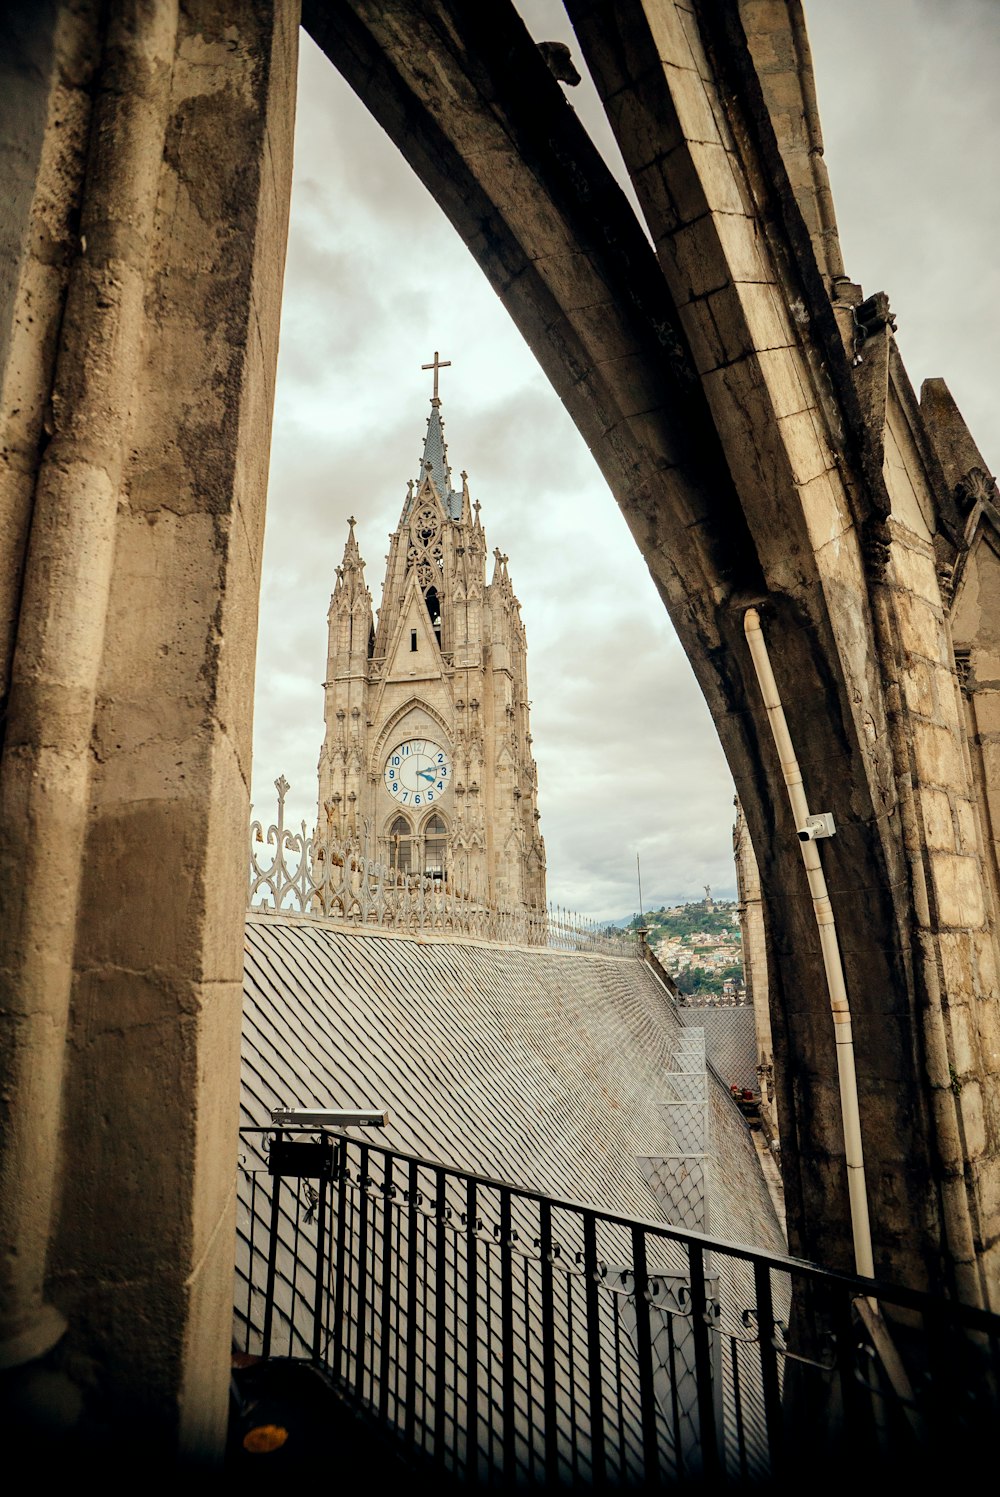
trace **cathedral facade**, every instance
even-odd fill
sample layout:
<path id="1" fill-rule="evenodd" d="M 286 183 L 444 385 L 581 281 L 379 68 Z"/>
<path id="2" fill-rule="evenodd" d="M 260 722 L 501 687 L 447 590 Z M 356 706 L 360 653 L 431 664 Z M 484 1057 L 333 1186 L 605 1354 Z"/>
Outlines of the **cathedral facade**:
<path id="1" fill-rule="evenodd" d="M 545 907 L 545 856 L 537 806 L 537 774 L 531 748 L 524 631 L 505 556 L 494 550 L 491 581 L 487 582 L 487 545 L 478 502 L 471 503 L 466 473 L 454 489 L 445 443 L 435 357 L 435 384 L 419 478 L 409 483 L 398 527 L 392 536 L 377 622 L 352 521 L 329 608 L 324 740 L 318 766 L 318 829 L 339 840 L 357 838 L 398 873 L 440 879 L 498 908 Z"/>

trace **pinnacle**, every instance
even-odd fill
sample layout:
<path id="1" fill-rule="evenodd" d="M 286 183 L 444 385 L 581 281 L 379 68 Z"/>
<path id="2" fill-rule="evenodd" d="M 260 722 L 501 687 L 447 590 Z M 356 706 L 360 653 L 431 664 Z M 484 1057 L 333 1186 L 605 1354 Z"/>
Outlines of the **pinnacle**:
<path id="1" fill-rule="evenodd" d="M 359 549 L 355 533 L 356 519 L 353 515 L 348 518 L 348 534 L 341 563 L 336 569 L 337 575 L 336 592 L 344 586 L 344 579 L 353 573 L 357 573 L 362 586 L 364 585 L 363 575 L 364 569 L 364 562 Z"/>

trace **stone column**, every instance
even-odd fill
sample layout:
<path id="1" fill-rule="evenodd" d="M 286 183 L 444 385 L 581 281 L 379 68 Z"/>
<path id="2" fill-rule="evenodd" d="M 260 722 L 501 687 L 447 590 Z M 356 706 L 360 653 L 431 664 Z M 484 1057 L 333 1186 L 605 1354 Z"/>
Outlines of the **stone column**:
<path id="1" fill-rule="evenodd" d="M 3 1337 L 9 1365 L 40 1353 L 68 1320 L 62 1364 L 84 1393 L 84 1436 L 97 1426 L 169 1456 L 213 1457 L 224 1437 L 231 1302 L 243 913 L 255 639 L 265 489 L 290 182 L 298 15 L 294 0 L 249 8 L 222 0 L 184 5 L 117 0 L 103 29 L 86 5 L 73 10 L 79 49 L 96 57 L 90 143 L 62 184 L 82 205 L 56 355 L 49 368 L 48 445 L 33 452 L 33 498 L 0 783 L 5 831 L 0 868 L 3 1001 Z"/>

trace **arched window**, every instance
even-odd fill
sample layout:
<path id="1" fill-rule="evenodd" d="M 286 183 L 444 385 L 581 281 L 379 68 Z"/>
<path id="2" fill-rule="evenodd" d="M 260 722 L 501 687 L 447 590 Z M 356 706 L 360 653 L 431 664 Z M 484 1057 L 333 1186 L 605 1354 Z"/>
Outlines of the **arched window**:
<path id="1" fill-rule="evenodd" d="M 404 816 L 397 816 L 390 825 L 388 837 L 388 860 L 393 871 L 408 875 L 413 871 L 413 834 L 411 825 Z"/>
<path id="2" fill-rule="evenodd" d="M 424 871 L 426 876 L 438 879 L 444 879 L 446 870 L 447 826 L 442 817 L 435 813 L 424 823 Z"/>
<path id="3" fill-rule="evenodd" d="M 432 627 L 439 646 L 441 646 L 442 630 L 440 603 L 436 588 L 432 586 L 425 592 L 425 600 Z"/>

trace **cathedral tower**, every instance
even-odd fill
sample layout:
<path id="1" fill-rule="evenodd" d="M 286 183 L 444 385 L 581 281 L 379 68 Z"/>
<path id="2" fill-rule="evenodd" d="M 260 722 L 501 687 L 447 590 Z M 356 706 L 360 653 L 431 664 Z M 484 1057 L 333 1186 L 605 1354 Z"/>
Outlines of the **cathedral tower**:
<path id="1" fill-rule="evenodd" d="M 493 552 L 492 580 L 487 582 L 487 547 L 477 502 L 471 504 L 466 473 L 453 488 L 438 394 L 438 360 L 435 356 L 433 396 L 419 477 L 408 484 L 400 521 L 391 539 L 377 626 L 352 521 L 330 605 L 324 741 L 319 760 L 319 827 L 339 838 L 370 838 L 379 860 L 403 872 L 441 878 L 493 905 L 543 907 L 545 902 L 545 854 L 538 824 L 536 767 L 531 751 L 525 633 L 504 554 Z"/>

